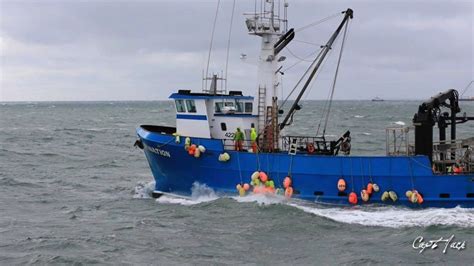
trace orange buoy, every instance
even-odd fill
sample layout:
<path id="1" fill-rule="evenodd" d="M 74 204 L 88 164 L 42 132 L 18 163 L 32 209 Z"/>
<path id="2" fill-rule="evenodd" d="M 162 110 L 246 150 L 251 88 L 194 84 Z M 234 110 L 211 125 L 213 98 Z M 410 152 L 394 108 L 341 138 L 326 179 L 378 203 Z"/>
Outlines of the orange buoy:
<path id="1" fill-rule="evenodd" d="M 418 199 L 417 200 L 418 204 L 422 204 L 424 200 L 423 201 L 423 197 L 419 194 L 421 193 L 417 193 L 417 197 Z"/>
<path id="2" fill-rule="evenodd" d="M 346 184 L 345 180 L 341 178 L 341 179 L 338 180 L 337 186 L 338 190 L 342 192 L 343 191 L 346 189 Z"/>
<path id="3" fill-rule="evenodd" d="M 291 186 L 285 189 L 285 195 L 288 199 L 289 198 L 292 196 L 293 192 L 293 188 Z"/>
<path id="4" fill-rule="evenodd" d="M 263 188 L 265 187 L 262 186 L 256 186 L 253 188 L 253 192 L 257 194 L 258 194 L 263 192 Z"/>
<path id="5" fill-rule="evenodd" d="M 247 191 L 250 189 L 250 185 L 247 183 L 246 182 L 243 186 L 244 190 Z"/>
<path id="6" fill-rule="evenodd" d="M 357 204 L 357 194 L 355 192 L 351 192 L 349 195 L 348 199 L 349 203 L 354 204 L 354 205 Z"/>
<path id="7" fill-rule="evenodd" d="M 285 189 L 291 186 L 292 181 L 290 177 L 288 176 L 284 178 L 283 182 L 283 186 Z"/>
<path id="8" fill-rule="evenodd" d="M 373 184 L 372 183 L 368 183 L 367 188 L 368 189 L 366 189 L 368 194 L 371 195 L 373 192 Z"/>
<path id="9" fill-rule="evenodd" d="M 363 189 L 360 194 L 361 194 L 361 199 L 365 202 L 367 202 L 369 199 L 369 195 L 367 191 L 368 190 Z"/>
<path id="10" fill-rule="evenodd" d="M 259 173 L 259 177 L 262 182 L 264 182 L 268 181 L 268 177 L 266 173 L 262 171 L 262 172 Z"/>
<path id="11" fill-rule="evenodd" d="M 197 148 L 195 144 L 192 144 L 188 149 L 188 154 L 190 155 L 194 155 L 195 153 L 196 148 Z"/>
<path id="12" fill-rule="evenodd" d="M 462 173 L 462 167 L 460 167 L 454 166 L 453 169 L 454 174 L 458 174 Z"/>

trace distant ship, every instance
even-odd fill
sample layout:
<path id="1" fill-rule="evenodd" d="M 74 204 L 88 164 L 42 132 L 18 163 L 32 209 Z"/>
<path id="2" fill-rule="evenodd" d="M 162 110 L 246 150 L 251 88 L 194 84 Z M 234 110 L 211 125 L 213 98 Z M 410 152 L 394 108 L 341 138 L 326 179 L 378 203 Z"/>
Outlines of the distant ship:
<path id="1" fill-rule="evenodd" d="M 384 100 L 384 99 L 377 97 L 376 97 L 371 100 L 374 102 L 383 102 Z"/>
<path id="2" fill-rule="evenodd" d="M 176 114 L 176 126 L 156 125 L 142 125 L 137 128 L 136 146 L 143 150 L 156 182 L 153 197 L 159 197 L 164 194 L 191 196 L 194 187 L 204 185 L 210 187 L 219 195 L 274 194 L 321 203 L 341 205 L 363 205 L 372 204 L 403 205 L 414 208 L 433 207 L 474 207 L 474 131 L 468 139 L 456 139 L 457 125 L 474 119 L 465 115 L 457 116 L 461 111 L 458 102 L 458 92 L 452 89 L 434 96 L 419 106 L 413 118 L 413 127 L 394 127 L 386 129 L 386 156 L 351 156 L 351 141 L 350 130 L 343 133 L 339 139 L 327 140 L 325 134 L 332 94 L 325 114 L 326 120 L 322 134 L 312 132 L 308 135 L 286 135 L 284 128 L 291 125 L 294 115 L 302 108 L 300 101 L 319 70 L 322 64 L 339 34 L 343 34 L 338 63 L 341 57 L 349 21 L 353 18 L 352 8 L 342 12 L 343 19 L 325 45 L 318 47 L 320 51 L 301 80 L 306 80 L 289 111 L 284 111 L 278 97 L 281 91 L 281 65 L 284 59 L 281 53 L 287 44 L 291 42 L 297 31 L 287 28 L 287 2 L 283 0 L 284 10 L 282 18 L 275 0 L 264 0 L 255 7 L 255 13 L 246 13 L 246 24 L 249 34 L 260 38 L 261 49 L 258 58 L 258 79 L 255 87 L 256 97 L 246 96 L 240 91 L 229 91 L 221 85 L 224 77 L 203 75 L 204 81 L 211 80 L 210 86 L 204 85 L 201 92 L 179 90 L 168 97 L 174 102 Z M 439 141 L 435 142 L 432 135 L 439 129 Z M 335 78 L 331 88 L 334 93 Z M 257 6 L 263 9 L 257 12 Z M 383 100 L 377 97 L 375 101 Z"/>

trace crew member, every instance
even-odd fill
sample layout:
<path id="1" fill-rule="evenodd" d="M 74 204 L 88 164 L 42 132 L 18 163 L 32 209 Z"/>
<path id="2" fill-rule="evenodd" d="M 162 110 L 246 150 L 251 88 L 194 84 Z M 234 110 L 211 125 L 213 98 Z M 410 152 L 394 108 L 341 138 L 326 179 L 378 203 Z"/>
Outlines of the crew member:
<path id="1" fill-rule="evenodd" d="M 253 152 L 257 152 L 257 138 L 258 136 L 255 128 L 253 127 L 251 127 L 251 131 L 250 134 L 252 150 Z"/>
<path id="2" fill-rule="evenodd" d="M 234 142 L 235 150 L 238 151 L 242 151 L 243 148 L 244 134 L 240 129 L 241 128 L 237 128 L 237 129 L 234 135 Z"/>

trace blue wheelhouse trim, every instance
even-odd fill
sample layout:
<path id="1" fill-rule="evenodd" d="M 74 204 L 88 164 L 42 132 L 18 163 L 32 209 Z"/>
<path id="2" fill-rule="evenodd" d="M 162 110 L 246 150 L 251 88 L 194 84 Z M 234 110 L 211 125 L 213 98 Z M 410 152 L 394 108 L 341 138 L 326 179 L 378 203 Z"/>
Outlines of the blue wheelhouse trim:
<path id="1" fill-rule="evenodd" d="M 229 95 L 202 95 L 182 94 L 174 93 L 169 96 L 170 99 L 234 99 L 249 100 L 253 100 L 254 98 L 255 97 L 249 96 Z"/>
<path id="2" fill-rule="evenodd" d="M 176 117 L 177 119 L 181 119 L 196 120 L 207 120 L 207 116 L 205 115 L 191 115 L 181 114 L 177 114 Z"/>

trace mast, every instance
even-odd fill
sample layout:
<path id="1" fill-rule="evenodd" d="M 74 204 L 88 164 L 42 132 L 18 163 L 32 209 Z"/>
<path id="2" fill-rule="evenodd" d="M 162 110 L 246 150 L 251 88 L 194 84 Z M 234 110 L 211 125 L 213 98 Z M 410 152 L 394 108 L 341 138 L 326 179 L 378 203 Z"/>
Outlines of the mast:
<path id="1" fill-rule="evenodd" d="M 353 18 L 353 10 L 349 8 L 345 12 L 344 10 L 345 15 L 342 21 L 336 30 L 330 38 L 326 44 L 321 52 L 321 56 L 318 56 L 313 63 L 316 63 L 314 68 L 296 99 L 283 121 L 278 128 L 281 130 L 285 127 L 295 111 L 298 110 L 299 106 L 298 104 L 300 100 L 320 66 L 324 60 L 329 51 L 332 49 L 332 45 L 344 26 L 349 20 Z"/>
<path id="2" fill-rule="evenodd" d="M 278 62 L 284 61 L 284 57 L 277 58 L 278 52 L 291 41 L 294 36 L 293 30 L 290 38 L 285 32 L 287 26 L 286 9 L 289 5 L 284 0 L 284 17 L 280 18 L 279 14 L 275 14 L 275 4 L 274 0 L 260 0 L 260 9 L 257 13 L 257 4 L 253 13 L 245 13 L 246 19 L 246 24 L 249 34 L 261 37 L 261 41 L 260 54 L 258 60 L 258 82 L 257 86 L 258 112 L 258 123 L 256 127 L 260 137 L 259 138 L 260 147 L 268 151 L 272 151 L 278 148 L 278 107 L 277 103 L 278 87 L 277 80 L 278 70 Z M 286 36 L 286 41 L 282 41 L 281 38 Z"/>

